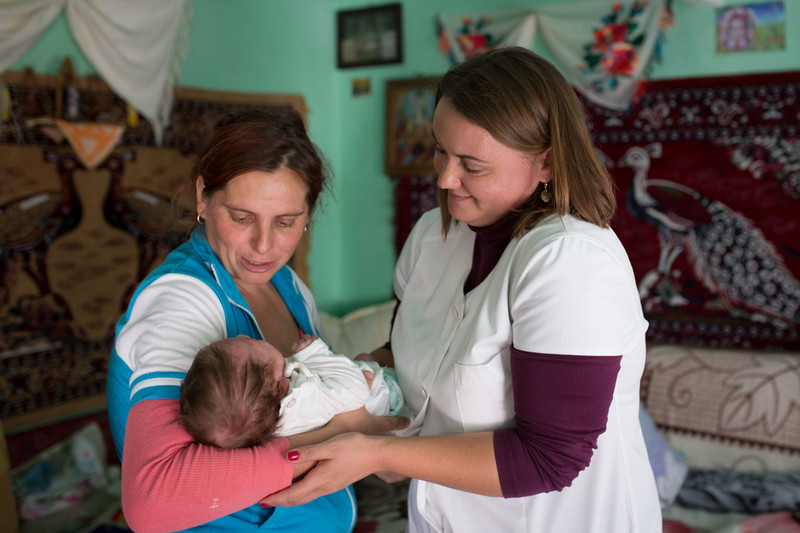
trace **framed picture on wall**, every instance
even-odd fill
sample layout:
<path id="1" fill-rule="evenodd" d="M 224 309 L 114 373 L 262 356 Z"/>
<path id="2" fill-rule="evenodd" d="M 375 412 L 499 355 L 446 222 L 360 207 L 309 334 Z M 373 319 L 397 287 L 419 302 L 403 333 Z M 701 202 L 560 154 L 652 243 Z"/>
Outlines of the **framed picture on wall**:
<path id="1" fill-rule="evenodd" d="M 717 10 L 717 54 L 728 54 L 740 52 L 759 52 L 785 49 L 786 41 L 785 7 L 783 0 L 769 2 L 749 3 L 724 7 Z"/>
<path id="2" fill-rule="evenodd" d="M 434 174 L 433 159 L 435 143 L 431 130 L 435 103 L 437 77 L 418 77 L 418 78 L 387 81 L 386 92 L 386 132 L 385 173 L 391 176 L 424 176 Z"/>
<path id="3" fill-rule="evenodd" d="M 347 68 L 398 63 L 403 60 L 401 3 L 395 3 L 374 7 L 338 11 L 337 16 L 337 68 Z"/>

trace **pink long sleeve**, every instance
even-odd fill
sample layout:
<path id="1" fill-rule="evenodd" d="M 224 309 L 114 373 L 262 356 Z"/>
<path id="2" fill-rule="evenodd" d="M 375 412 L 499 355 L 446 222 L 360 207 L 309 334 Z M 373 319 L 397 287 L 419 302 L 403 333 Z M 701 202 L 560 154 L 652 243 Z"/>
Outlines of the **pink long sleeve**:
<path id="1" fill-rule="evenodd" d="M 284 459 L 289 447 L 288 440 L 283 438 L 274 439 L 261 446 L 234 450 L 224 450 L 195 442 L 180 422 L 173 422 L 179 414 L 179 400 L 141 400 L 130 411 L 127 423 L 122 465 L 122 503 L 126 521 L 136 533 L 179 530 L 202 524 L 240 510 L 257 502 L 266 495 L 291 485 L 293 465 Z"/>

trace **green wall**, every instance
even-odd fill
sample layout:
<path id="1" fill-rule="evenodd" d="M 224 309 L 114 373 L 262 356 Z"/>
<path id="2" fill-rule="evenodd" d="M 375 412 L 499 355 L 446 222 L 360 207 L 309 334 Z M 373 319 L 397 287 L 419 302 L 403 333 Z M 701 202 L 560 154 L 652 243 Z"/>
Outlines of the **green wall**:
<path id="1" fill-rule="evenodd" d="M 334 185 L 315 222 L 310 260 L 311 281 L 320 309 L 337 314 L 390 298 L 394 262 L 393 183 L 383 173 L 384 89 L 386 80 L 443 74 L 448 67 L 447 59 L 438 51 L 435 18 L 439 12 L 464 13 L 484 11 L 487 4 L 484 0 L 404 0 L 403 5 L 404 64 L 343 70 L 336 69 L 335 24 L 337 10 L 374 6 L 373 2 L 358 0 L 193 0 L 194 18 L 187 56 L 181 66 L 183 86 L 247 92 L 301 93 L 307 101 L 311 137 L 325 153 L 334 173 Z M 787 0 L 787 47 L 785 51 L 715 55 L 715 8 L 674 0 L 675 26 L 669 31 L 663 64 L 654 66 L 653 75 L 657 79 L 800 69 L 800 7 L 795 0 Z M 70 55 L 80 76 L 94 72 L 71 37 L 63 15 L 12 68 L 17 70 L 29 66 L 41 72 L 56 73 L 65 55 Z M 496 0 L 491 3 L 492 10 L 543 5 L 553 0 Z M 352 79 L 365 77 L 371 79 L 371 93 L 356 97 L 351 95 Z M 535 42 L 535 51 L 551 57 L 540 41 Z M 744 0 L 726 0 L 725 4 L 739 4 Z"/>

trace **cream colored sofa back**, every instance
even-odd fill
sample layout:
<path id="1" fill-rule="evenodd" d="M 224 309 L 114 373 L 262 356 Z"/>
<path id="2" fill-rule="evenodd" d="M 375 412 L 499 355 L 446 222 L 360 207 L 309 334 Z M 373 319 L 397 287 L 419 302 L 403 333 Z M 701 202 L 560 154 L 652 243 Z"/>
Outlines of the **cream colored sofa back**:
<path id="1" fill-rule="evenodd" d="M 685 453 L 691 466 L 699 468 L 729 468 L 742 471 L 760 472 L 777 471 L 800 471 L 800 353 L 657 345 L 648 347 L 647 361 L 642 383 L 642 402 L 661 431 L 676 449 Z"/>
<path id="2" fill-rule="evenodd" d="M 367 353 L 385 344 L 389 339 L 391 321 L 395 300 L 386 302 L 358 309 L 342 317 L 338 317 L 321 312 L 322 326 L 323 330 L 329 344 L 335 352 L 344 354 L 352 358 L 361 353 Z"/>

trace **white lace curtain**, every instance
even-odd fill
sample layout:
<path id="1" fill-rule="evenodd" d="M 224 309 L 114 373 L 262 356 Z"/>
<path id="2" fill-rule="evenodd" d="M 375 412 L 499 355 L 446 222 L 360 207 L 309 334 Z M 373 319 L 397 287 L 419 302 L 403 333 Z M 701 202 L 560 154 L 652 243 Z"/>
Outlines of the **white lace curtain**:
<path id="1" fill-rule="evenodd" d="M 571 84 L 590 100 L 599 105 L 617 110 L 627 108 L 645 76 L 648 63 L 661 52 L 659 48 L 666 30 L 672 23 L 669 0 L 591 0 L 580 3 L 551 3 L 533 8 L 466 14 L 439 14 L 438 19 L 440 30 L 440 47 L 453 63 L 461 62 L 483 49 L 499 46 L 520 46 L 531 49 L 537 29 Z M 693 4 L 720 5 L 720 0 L 683 0 Z"/>
<path id="2" fill-rule="evenodd" d="M 190 18 L 192 14 L 190 0 L 0 0 L 0 74 L 24 54 L 36 41 L 63 9 L 74 37 L 84 54 L 98 72 L 118 95 L 148 119 L 153 126 L 156 142 L 160 144 L 164 128 L 168 125 L 173 98 L 173 88 L 179 74 L 179 60 L 185 52 Z"/>

